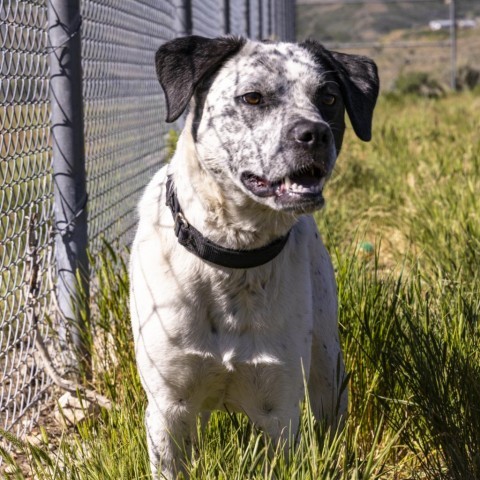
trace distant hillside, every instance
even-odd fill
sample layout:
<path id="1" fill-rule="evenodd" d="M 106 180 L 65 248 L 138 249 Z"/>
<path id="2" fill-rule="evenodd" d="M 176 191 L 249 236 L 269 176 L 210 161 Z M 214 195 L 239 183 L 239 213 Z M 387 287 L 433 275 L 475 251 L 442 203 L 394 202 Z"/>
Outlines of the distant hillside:
<path id="1" fill-rule="evenodd" d="M 374 40 L 394 30 L 400 30 L 427 27 L 430 20 L 437 19 L 447 19 L 449 15 L 449 6 L 439 0 L 428 2 L 369 3 L 349 4 L 342 4 L 341 0 L 337 4 L 320 5 L 321 0 L 315 1 L 311 0 L 311 4 L 307 4 L 307 0 L 297 0 L 297 35 L 299 39 L 310 37 L 326 42 L 350 42 L 370 40 Z M 457 0 L 457 6 L 458 18 L 474 18 L 480 16 L 480 0 Z"/>

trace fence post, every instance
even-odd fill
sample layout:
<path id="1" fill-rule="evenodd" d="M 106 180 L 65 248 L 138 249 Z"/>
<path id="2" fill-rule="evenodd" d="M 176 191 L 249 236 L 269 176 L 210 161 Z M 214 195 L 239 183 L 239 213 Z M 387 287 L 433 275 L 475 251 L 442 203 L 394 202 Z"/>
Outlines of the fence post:
<path id="1" fill-rule="evenodd" d="M 273 29 L 272 6 L 272 0 L 267 0 L 267 26 L 268 24 L 267 31 L 267 38 L 272 39 L 273 35 Z"/>
<path id="2" fill-rule="evenodd" d="M 231 32 L 230 5 L 230 0 L 224 0 L 223 4 L 224 6 L 224 34 L 230 34 Z"/>
<path id="3" fill-rule="evenodd" d="M 183 0 L 184 18 L 184 22 L 185 34 L 188 35 L 192 35 L 193 33 L 193 9 L 192 0 Z"/>
<path id="4" fill-rule="evenodd" d="M 263 40 L 265 36 L 264 33 L 264 27 L 263 29 L 264 21 L 264 17 L 263 4 L 264 0 L 259 0 L 258 5 L 259 25 L 258 30 L 259 28 L 258 36 L 259 40 Z"/>
<path id="5" fill-rule="evenodd" d="M 451 54 L 451 86 L 452 90 L 457 91 L 457 24 L 456 5 L 455 0 L 448 0 L 449 6 L 450 20 Z"/>
<path id="6" fill-rule="evenodd" d="M 51 120 L 51 130 L 53 154 L 53 167 L 56 265 L 59 332 L 61 345 L 70 361 L 76 361 L 75 369 L 80 373 L 88 374 L 89 357 L 85 339 L 89 310 L 88 306 L 89 290 L 89 269 L 87 253 L 87 204 L 82 95 L 81 43 L 80 36 L 81 17 L 79 0 L 48 0 L 48 21 L 50 76 Z"/>
<path id="7" fill-rule="evenodd" d="M 246 34 L 247 38 L 251 38 L 251 11 L 250 0 L 246 0 L 245 3 L 245 11 L 246 29 Z"/>

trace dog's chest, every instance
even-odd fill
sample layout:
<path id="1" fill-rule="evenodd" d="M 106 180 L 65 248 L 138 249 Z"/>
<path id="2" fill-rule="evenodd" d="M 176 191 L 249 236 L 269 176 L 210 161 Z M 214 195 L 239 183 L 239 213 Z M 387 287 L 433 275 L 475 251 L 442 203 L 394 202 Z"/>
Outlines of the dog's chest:
<path id="1" fill-rule="evenodd" d="M 196 325 L 188 328 L 188 345 L 193 346 L 199 354 L 214 359 L 230 372 L 240 365 L 282 364 L 290 358 L 298 358 L 299 352 L 309 348 L 309 333 L 313 321 L 311 293 L 308 288 L 300 288 L 301 272 L 287 275 L 275 268 L 267 267 L 243 271 L 236 271 L 225 274 L 212 275 L 207 288 L 198 299 L 197 305 L 201 305 L 202 315 L 199 319 L 197 309 Z"/>
<path id="2" fill-rule="evenodd" d="M 274 310 L 269 302 L 278 292 L 278 281 L 268 268 L 262 271 L 253 273 L 251 271 L 233 272 L 232 274 L 216 276 L 211 285 L 211 299 L 208 319 L 221 329 L 242 334 L 249 330 L 255 331 L 258 326 L 266 327 L 270 322 L 270 315 Z"/>

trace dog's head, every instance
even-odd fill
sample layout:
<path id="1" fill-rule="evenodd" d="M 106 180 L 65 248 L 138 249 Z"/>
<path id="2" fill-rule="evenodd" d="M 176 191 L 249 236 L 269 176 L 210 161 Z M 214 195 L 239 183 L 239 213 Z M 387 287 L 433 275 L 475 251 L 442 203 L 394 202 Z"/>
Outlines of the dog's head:
<path id="1" fill-rule="evenodd" d="M 344 115 L 346 109 L 356 134 L 364 141 L 370 140 L 373 111 L 378 93 L 379 81 L 375 64 L 367 57 L 331 52 L 313 40 L 298 44 L 288 43 L 256 42 L 240 38 L 226 37 L 213 39 L 191 36 L 174 40 L 163 45 L 156 53 L 157 75 L 166 95 L 167 121 L 174 121 L 180 116 L 193 98 L 188 121 L 198 157 L 203 167 L 226 189 L 234 189 L 273 209 L 298 213 L 309 212 L 321 207 L 324 203 L 322 191 L 325 182 L 330 176 L 341 147 L 345 128 Z"/>

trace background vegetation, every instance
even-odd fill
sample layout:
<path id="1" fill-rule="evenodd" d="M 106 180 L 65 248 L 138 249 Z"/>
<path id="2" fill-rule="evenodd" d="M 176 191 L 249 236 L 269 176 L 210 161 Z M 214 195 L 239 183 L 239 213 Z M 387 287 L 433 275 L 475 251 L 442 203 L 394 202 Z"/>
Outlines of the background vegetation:
<path id="1" fill-rule="evenodd" d="M 479 276 L 480 248 L 480 95 L 471 92 L 434 99 L 395 95 L 381 97 L 376 114 L 373 142 L 364 145 L 349 130 L 335 173 L 326 192 L 327 206 L 317 219 L 336 266 L 340 305 L 341 334 L 350 378 L 350 416 L 343 432 L 327 432 L 313 422 L 306 405 L 302 421 L 302 439 L 289 461 L 279 454 L 268 459 L 266 441 L 246 424 L 244 417 L 215 413 L 205 432 L 200 434 L 199 447 L 190 468 L 193 479 L 411 479 L 415 478 L 471 480 L 480 478 L 480 285 Z M 109 248 L 97 259 L 98 290 L 92 316 L 96 329 L 91 341 L 96 350 L 94 387 L 114 400 L 115 408 L 58 433 L 44 424 L 35 443 L 15 441 L 14 453 L 1 452 L 10 472 L 6 478 L 29 478 L 74 480 L 137 479 L 147 478 L 148 466 L 143 426 L 144 396 L 136 371 L 128 317 L 128 278 L 120 255 Z"/>

